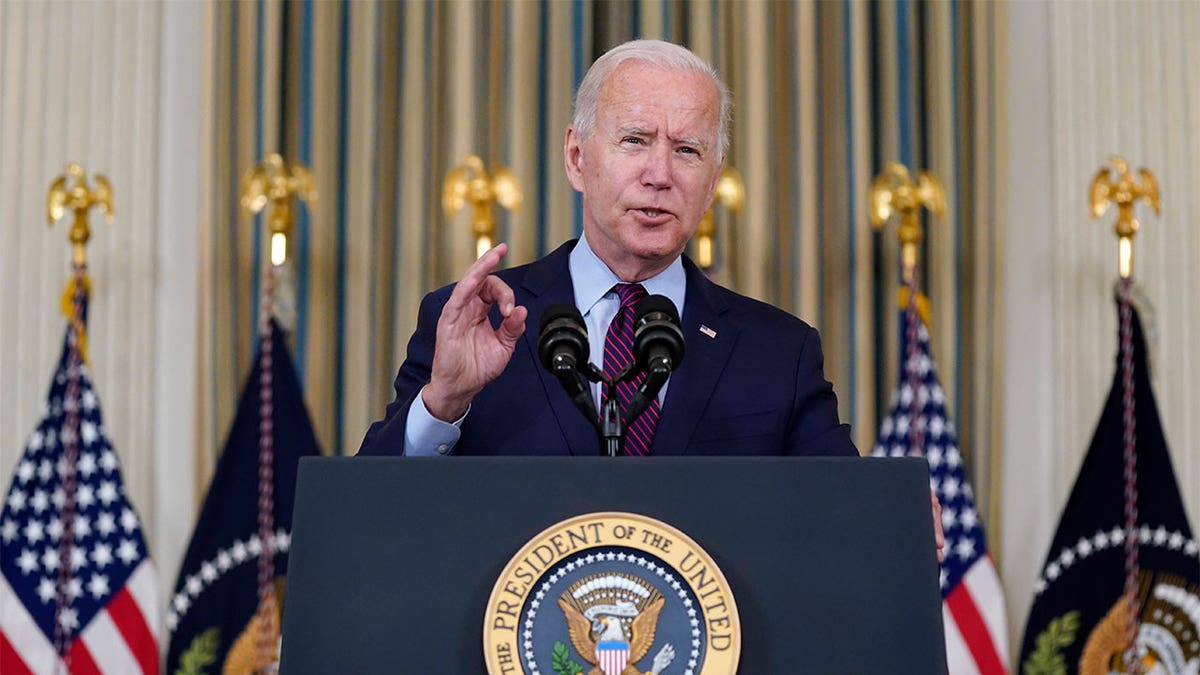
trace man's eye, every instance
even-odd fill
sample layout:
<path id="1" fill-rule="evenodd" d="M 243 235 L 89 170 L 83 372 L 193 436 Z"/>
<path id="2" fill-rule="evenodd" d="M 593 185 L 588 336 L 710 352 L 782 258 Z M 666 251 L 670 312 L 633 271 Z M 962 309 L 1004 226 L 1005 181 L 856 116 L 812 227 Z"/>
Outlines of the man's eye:
<path id="1" fill-rule="evenodd" d="M 635 144 L 642 144 L 642 139 L 635 137 L 631 136 L 627 136 L 622 139 L 622 143 Z"/>

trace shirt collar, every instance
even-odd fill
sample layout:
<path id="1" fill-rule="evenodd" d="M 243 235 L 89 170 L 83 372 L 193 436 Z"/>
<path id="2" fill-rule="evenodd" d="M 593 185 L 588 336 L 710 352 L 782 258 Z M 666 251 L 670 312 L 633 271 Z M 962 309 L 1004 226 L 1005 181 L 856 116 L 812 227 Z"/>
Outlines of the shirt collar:
<path id="1" fill-rule="evenodd" d="M 595 254 L 588 243 L 585 235 L 581 235 L 580 239 L 569 255 L 569 269 L 574 289 L 576 305 L 584 315 L 588 314 L 598 301 L 610 292 L 613 286 L 623 281 Z M 640 282 L 649 295 L 659 294 L 669 297 L 682 317 L 686 291 L 686 276 L 681 257 L 677 257 L 668 267 L 658 274 Z"/>

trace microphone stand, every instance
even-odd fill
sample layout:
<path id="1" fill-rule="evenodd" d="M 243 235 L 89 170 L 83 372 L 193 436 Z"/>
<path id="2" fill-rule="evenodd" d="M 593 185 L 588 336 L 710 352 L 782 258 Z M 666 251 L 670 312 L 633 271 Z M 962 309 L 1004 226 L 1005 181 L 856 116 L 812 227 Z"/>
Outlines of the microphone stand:
<path id="1" fill-rule="evenodd" d="M 613 377 L 609 377 L 593 364 L 588 363 L 583 373 L 588 381 L 601 383 L 605 395 L 599 418 L 595 422 L 600 440 L 602 456 L 617 457 L 622 454 L 627 422 L 622 418 L 616 387 L 618 383 L 627 379 L 633 374 L 636 362 L 631 362 Z"/>
<path id="2" fill-rule="evenodd" d="M 617 457 L 622 454 L 625 431 L 621 416 L 615 389 L 615 382 L 609 381 L 603 385 L 607 388 L 607 397 L 601 411 L 601 420 L 599 426 L 603 453 L 610 457 Z"/>

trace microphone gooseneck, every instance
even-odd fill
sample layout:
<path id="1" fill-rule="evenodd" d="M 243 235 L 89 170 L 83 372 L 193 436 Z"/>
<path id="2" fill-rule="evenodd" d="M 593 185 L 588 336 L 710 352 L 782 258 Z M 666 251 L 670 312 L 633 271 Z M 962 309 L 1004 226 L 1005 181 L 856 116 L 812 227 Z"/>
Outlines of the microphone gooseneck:
<path id="1" fill-rule="evenodd" d="M 574 405 L 597 430 L 602 446 L 602 454 L 615 457 L 621 454 L 625 431 L 653 402 L 684 355 L 684 342 L 678 313 L 671 299 L 661 295 L 650 295 L 638 302 L 634 315 L 633 361 L 611 377 L 587 361 L 590 353 L 585 323 L 578 307 L 568 303 L 556 303 L 545 309 L 540 322 L 537 352 L 539 361 L 561 384 Z M 644 371 L 647 377 L 633 393 L 623 414 L 618 403 L 617 384 L 635 378 Z M 607 399 L 599 415 L 588 382 L 600 382 L 607 393 Z"/>

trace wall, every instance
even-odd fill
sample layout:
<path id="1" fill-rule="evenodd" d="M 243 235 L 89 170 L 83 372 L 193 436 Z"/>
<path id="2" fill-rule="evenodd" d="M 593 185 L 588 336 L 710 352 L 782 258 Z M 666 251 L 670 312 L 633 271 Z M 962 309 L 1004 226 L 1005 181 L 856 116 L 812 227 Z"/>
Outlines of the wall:
<path id="1" fill-rule="evenodd" d="M 66 240 L 67 220 L 46 229 L 45 198 L 50 182 L 73 160 L 90 172 L 106 174 L 114 189 L 116 217 L 111 225 L 93 210 L 89 264 L 92 287 L 88 343 L 91 371 L 104 416 L 105 428 L 120 460 L 126 489 L 138 511 L 165 589 L 172 584 L 194 515 L 196 314 L 197 150 L 199 143 L 200 41 L 204 7 L 199 3 L 0 2 L 0 224 L 0 434 L 0 483 L 7 487 L 28 434 L 36 427 L 61 346 L 65 324 L 58 302 L 70 269 L 70 248 Z"/>
<path id="2" fill-rule="evenodd" d="M 1008 122 L 1005 270 L 1006 305 L 1010 321 L 1004 339 L 1004 454 L 1000 563 L 1008 601 L 1012 641 L 1019 642 L 1032 597 L 1032 587 L 1106 398 L 1115 366 L 1118 327 L 1112 289 L 1116 274 L 1116 240 L 1112 232 L 1113 214 L 1091 221 L 1087 208 L 1087 191 L 1093 177 L 1113 153 L 1123 155 L 1134 169 L 1144 166 L 1156 173 L 1162 190 L 1163 216 L 1139 206 L 1142 229 L 1135 239 L 1135 275 L 1155 309 L 1153 317 L 1142 317 L 1158 336 L 1152 347 L 1154 389 L 1174 467 L 1193 530 L 1200 524 L 1200 421 L 1194 413 L 1200 391 L 1200 360 L 1194 348 L 1200 333 L 1200 312 L 1193 301 L 1200 293 L 1200 236 L 1195 225 L 1200 212 L 1200 93 L 1192 75 L 1200 70 L 1200 51 L 1193 37 L 1200 33 L 1200 6 L 1193 3 L 1058 2 L 1009 4 L 1006 110 Z"/>

